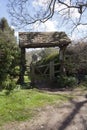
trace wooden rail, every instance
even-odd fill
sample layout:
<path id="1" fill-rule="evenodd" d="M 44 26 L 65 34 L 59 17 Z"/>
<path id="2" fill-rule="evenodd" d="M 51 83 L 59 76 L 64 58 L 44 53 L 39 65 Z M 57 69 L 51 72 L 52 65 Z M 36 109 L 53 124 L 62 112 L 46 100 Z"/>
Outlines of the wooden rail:
<path id="1" fill-rule="evenodd" d="M 52 80 L 55 78 L 55 74 L 56 74 L 60 71 L 56 70 L 55 71 L 55 66 L 58 66 L 60 64 L 58 63 L 54 63 L 54 61 L 52 61 L 48 64 L 44 65 L 37 65 L 31 64 L 30 68 L 30 72 L 31 78 L 33 81 L 37 79 L 39 76 L 39 80 L 42 76 L 45 80 L 45 78 Z"/>

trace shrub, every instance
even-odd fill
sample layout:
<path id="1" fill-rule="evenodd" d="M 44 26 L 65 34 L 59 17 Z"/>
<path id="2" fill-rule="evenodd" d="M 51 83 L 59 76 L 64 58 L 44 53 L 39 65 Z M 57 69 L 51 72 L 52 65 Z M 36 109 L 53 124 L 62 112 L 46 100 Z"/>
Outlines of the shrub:
<path id="1" fill-rule="evenodd" d="M 86 76 L 85 74 L 84 79 L 87 83 L 87 75 Z"/>
<path id="2" fill-rule="evenodd" d="M 58 76 L 57 78 L 57 82 L 59 86 L 59 87 L 63 88 L 66 87 L 64 88 L 68 87 L 72 87 L 76 85 L 77 83 L 77 79 L 75 77 L 71 77 L 70 75 L 70 77 L 64 76 Z"/>
<path id="3" fill-rule="evenodd" d="M 10 92 L 16 87 L 16 82 L 8 75 L 5 81 L 1 83 L 3 84 L 0 85 L 2 85 L 2 89 L 4 89 Z"/>
<path id="4" fill-rule="evenodd" d="M 9 81 L 8 83 L 8 74 L 11 76 L 16 76 L 14 75 L 18 74 L 18 68 L 14 68 L 17 66 L 19 66 L 20 61 L 19 59 L 20 55 L 20 51 L 18 45 L 16 43 L 16 39 L 14 35 L 14 30 L 12 30 L 8 24 L 7 20 L 5 18 L 1 18 L 3 19 L 0 19 L 0 85 L 3 85 L 1 86 L 0 87 L 1 90 L 3 87 L 4 86 L 10 86 L 7 84 L 11 84 L 9 83 L 13 84 L 10 82 L 14 82 L 13 81 Z M 2 26 L 3 24 L 4 26 L 4 27 Z M 9 80 L 11 80 L 10 78 Z"/>
<path id="5" fill-rule="evenodd" d="M 14 77 L 19 76 L 20 72 L 20 67 L 19 66 L 15 66 L 15 67 L 11 69 L 10 75 L 12 75 Z"/>

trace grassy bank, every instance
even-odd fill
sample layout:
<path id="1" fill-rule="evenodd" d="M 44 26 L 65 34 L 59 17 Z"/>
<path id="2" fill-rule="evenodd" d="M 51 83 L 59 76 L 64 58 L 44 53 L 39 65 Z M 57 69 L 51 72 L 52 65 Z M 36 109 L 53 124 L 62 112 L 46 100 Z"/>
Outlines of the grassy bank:
<path id="1" fill-rule="evenodd" d="M 12 121 L 19 121 L 28 120 L 32 118 L 36 113 L 35 109 L 43 107 L 47 105 L 54 104 L 55 102 L 59 102 L 68 100 L 70 97 L 66 95 L 59 95 L 61 94 L 54 95 L 40 92 L 37 90 L 17 90 L 13 91 L 10 95 L 6 95 L 5 92 L 6 91 L 0 92 L 0 125 L 4 125 L 2 124 Z"/>

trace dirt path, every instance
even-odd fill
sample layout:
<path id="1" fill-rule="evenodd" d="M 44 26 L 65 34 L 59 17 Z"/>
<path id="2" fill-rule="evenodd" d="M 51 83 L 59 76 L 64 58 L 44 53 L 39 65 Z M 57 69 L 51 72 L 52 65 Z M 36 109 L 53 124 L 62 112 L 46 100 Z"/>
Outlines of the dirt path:
<path id="1" fill-rule="evenodd" d="M 72 92 L 72 94 L 76 95 L 76 98 L 66 103 L 64 103 L 61 105 L 47 106 L 47 107 L 42 109 L 39 113 L 37 117 L 33 119 L 29 122 L 29 121 L 18 123 L 16 122 L 9 124 L 6 125 L 1 129 L 0 130 L 87 130 L 87 99 L 86 94 L 87 94 L 86 92 L 82 93 L 81 91 L 76 91 L 78 92 Z"/>

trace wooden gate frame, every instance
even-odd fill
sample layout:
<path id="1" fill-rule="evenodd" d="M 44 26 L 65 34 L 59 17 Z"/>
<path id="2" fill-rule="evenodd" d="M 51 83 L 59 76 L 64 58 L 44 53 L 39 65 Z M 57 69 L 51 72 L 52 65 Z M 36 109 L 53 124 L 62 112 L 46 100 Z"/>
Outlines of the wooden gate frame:
<path id="1" fill-rule="evenodd" d="M 37 81 L 38 81 L 38 76 L 39 78 L 40 79 L 46 79 L 50 80 L 48 79 L 53 80 L 55 77 L 55 73 L 59 72 L 54 70 L 56 69 L 54 69 L 57 64 L 58 66 L 58 63 L 55 64 L 54 61 L 50 61 L 50 63 L 49 64 L 39 65 L 34 65 L 32 62 L 30 66 L 31 70 L 30 68 L 31 81 L 34 81 L 32 82 Z M 44 72 L 40 71 L 40 68 L 42 70 L 44 67 L 44 71 L 42 71 Z M 38 73 L 35 72 L 36 70 L 37 72 Z"/>
<path id="2" fill-rule="evenodd" d="M 21 56 L 20 71 L 20 75 L 19 80 L 20 84 L 23 84 L 24 82 L 24 77 L 26 66 L 25 68 L 26 63 L 25 56 L 26 50 L 24 49 L 29 48 L 40 48 L 45 47 L 43 48 L 48 47 L 59 47 L 59 58 L 61 66 L 60 68 L 61 74 L 64 74 L 65 73 L 64 62 L 64 57 L 66 48 L 71 42 L 71 41 L 68 37 L 65 32 L 19 32 L 19 46 L 21 50 Z"/>

